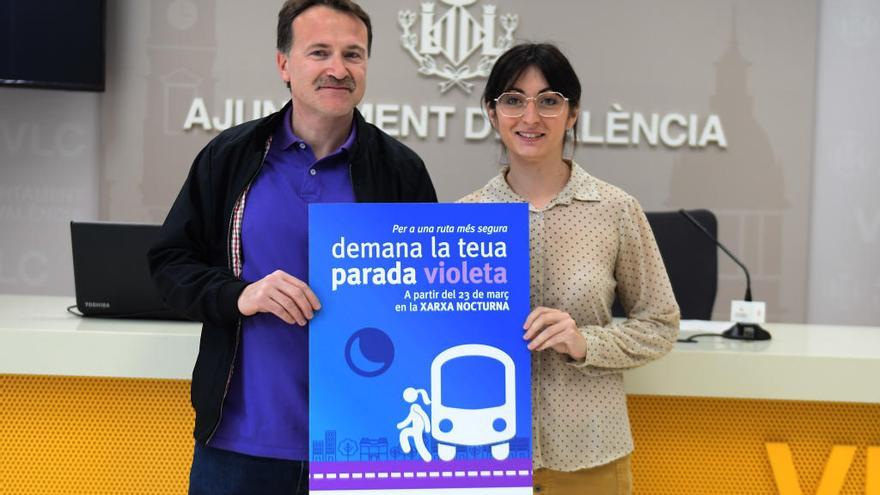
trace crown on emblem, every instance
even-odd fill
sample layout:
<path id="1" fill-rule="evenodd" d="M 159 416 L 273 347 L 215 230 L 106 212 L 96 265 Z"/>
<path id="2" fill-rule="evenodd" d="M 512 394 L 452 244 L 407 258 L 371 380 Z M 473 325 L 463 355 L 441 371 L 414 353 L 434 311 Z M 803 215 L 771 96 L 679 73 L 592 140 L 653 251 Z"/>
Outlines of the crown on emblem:
<path id="1" fill-rule="evenodd" d="M 496 17 L 496 5 L 482 5 L 482 19 L 477 18 L 465 8 L 478 0 L 440 0 L 451 8 L 441 15 L 436 13 L 436 2 L 421 2 L 421 14 L 406 10 L 398 11 L 398 22 L 403 31 L 400 39 L 404 48 L 419 65 L 418 72 L 425 76 L 439 77 L 445 81 L 438 84 L 442 93 L 456 86 L 470 94 L 474 85 L 468 80 L 488 77 L 491 67 L 500 55 L 512 45 L 519 18 L 516 14 L 507 14 Z M 480 56 L 476 68 L 471 68 L 465 61 L 478 52 Z M 441 62 L 436 57 L 444 57 L 448 63 Z M 417 18 L 421 20 L 421 26 L 416 25 Z M 502 33 L 498 32 L 499 23 Z"/>
<path id="2" fill-rule="evenodd" d="M 464 7 L 473 4 L 478 0 L 440 0 L 445 4 L 455 7 L 456 6 L 460 7 Z"/>

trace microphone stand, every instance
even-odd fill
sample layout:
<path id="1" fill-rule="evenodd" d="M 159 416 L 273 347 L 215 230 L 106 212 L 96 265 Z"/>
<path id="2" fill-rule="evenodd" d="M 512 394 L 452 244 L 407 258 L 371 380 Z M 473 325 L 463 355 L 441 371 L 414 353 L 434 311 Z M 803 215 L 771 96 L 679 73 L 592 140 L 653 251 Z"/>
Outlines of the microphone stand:
<path id="1" fill-rule="evenodd" d="M 733 326 L 721 333 L 724 338 L 742 340 L 771 340 L 771 334 L 756 323 L 744 323 L 736 322 Z M 709 238 L 737 264 L 745 272 L 747 285 L 744 300 L 748 302 L 752 302 L 751 287 L 751 281 L 749 272 L 745 265 L 731 252 L 722 244 L 698 221 L 683 208 L 678 211 Z"/>

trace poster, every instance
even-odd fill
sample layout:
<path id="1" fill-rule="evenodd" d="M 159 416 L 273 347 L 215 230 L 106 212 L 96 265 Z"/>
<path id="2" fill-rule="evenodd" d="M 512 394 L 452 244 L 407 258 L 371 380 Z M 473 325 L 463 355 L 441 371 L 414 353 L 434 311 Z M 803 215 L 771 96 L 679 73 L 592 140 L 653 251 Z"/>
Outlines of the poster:
<path id="1" fill-rule="evenodd" d="M 529 258 L 528 213 L 526 204 L 315 204 L 310 206 L 310 284 L 323 305 L 310 325 L 310 492 L 314 494 L 532 494 L 531 442 L 530 359 L 521 327 L 529 311 Z"/>

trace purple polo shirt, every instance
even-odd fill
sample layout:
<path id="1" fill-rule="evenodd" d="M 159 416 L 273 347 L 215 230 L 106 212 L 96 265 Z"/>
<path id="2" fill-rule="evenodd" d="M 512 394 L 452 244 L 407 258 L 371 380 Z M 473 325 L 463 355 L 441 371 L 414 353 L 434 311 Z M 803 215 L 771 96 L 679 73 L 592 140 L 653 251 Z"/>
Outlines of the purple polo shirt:
<path id="1" fill-rule="evenodd" d="M 235 364 L 232 381 L 225 401 L 219 426 L 209 445 L 214 447 L 250 455 L 295 460 L 308 460 L 308 327 L 288 324 L 268 312 L 242 319 L 242 337 Z M 355 198 L 349 172 L 349 150 L 356 136 L 354 124 L 346 141 L 338 150 L 317 161 L 310 146 L 292 133 L 289 110 L 275 132 L 262 168 L 247 194 L 242 225 L 243 279 L 252 283 L 279 269 L 308 282 L 308 204 L 323 202 L 353 202 Z"/>

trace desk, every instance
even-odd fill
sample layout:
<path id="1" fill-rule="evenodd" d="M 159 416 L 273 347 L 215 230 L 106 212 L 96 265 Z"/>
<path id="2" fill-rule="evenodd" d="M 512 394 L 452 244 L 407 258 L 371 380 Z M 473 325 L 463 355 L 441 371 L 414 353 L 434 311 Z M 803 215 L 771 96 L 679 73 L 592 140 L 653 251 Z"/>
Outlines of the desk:
<path id="1" fill-rule="evenodd" d="M 192 451 L 192 429 L 194 418 L 189 402 L 189 379 L 198 348 L 200 324 L 189 322 L 79 318 L 64 310 L 75 302 L 72 298 L 0 295 L 0 438 L 4 439 L 0 455 L 0 494 L 186 494 Z"/>
<path id="2" fill-rule="evenodd" d="M 698 344 L 678 344 L 667 357 L 625 374 L 636 449 L 634 460 L 637 493 L 652 495 L 773 493 L 777 490 L 765 447 L 767 441 L 788 443 L 803 493 L 814 493 L 833 445 L 853 445 L 858 447 L 840 493 L 865 493 L 868 447 L 880 445 L 880 337 L 880 328 L 784 324 L 766 324 L 774 339 L 767 342 L 743 342 L 704 337 Z M 189 406 L 189 377 L 198 347 L 199 323 L 78 318 L 65 312 L 73 298 L 30 296 L 0 296 L 0 409 L 3 415 L 0 432 L 5 448 L 0 450 L 0 480 L 9 480 L 8 493 L 185 493 L 191 454 L 192 413 Z M 684 322 L 685 335 L 714 322 Z"/>
<path id="3" fill-rule="evenodd" d="M 669 355 L 625 374 L 635 446 L 634 467 L 638 494 L 800 494 L 827 493 L 880 495 L 880 384 L 880 328 L 790 324 L 766 324 L 774 339 L 762 342 L 747 342 L 710 337 L 699 338 L 696 344 L 679 343 Z M 817 490 L 834 446 L 856 447 L 852 458 L 838 466 L 839 484 L 830 481 L 825 491 Z M 684 321 L 682 337 L 703 331 L 721 332 L 728 323 Z M 868 488 L 869 451 L 874 459 L 871 470 L 873 485 Z M 772 468 L 767 443 L 773 443 L 776 469 Z M 801 491 L 785 491 L 777 487 L 787 483 Z"/>
<path id="4" fill-rule="evenodd" d="M 197 352 L 201 325 L 193 322 L 96 318 L 81 318 L 69 313 L 65 309 L 76 302 L 71 298 L 57 297 L 0 295 L 0 374 L 44 375 L 163 379 L 190 379 Z"/>
<path id="5" fill-rule="evenodd" d="M 627 394 L 811 401 L 830 401 L 880 404 L 880 386 L 868 382 L 868 377 L 880 377 L 880 328 L 868 327 L 772 323 L 764 326 L 772 333 L 772 340 L 751 342 L 710 337 L 697 337 L 697 343 L 678 343 L 670 355 L 626 373 Z M 696 333 L 712 332 L 719 333 L 731 325 L 727 322 L 683 321 L 681 339 Z"/>

